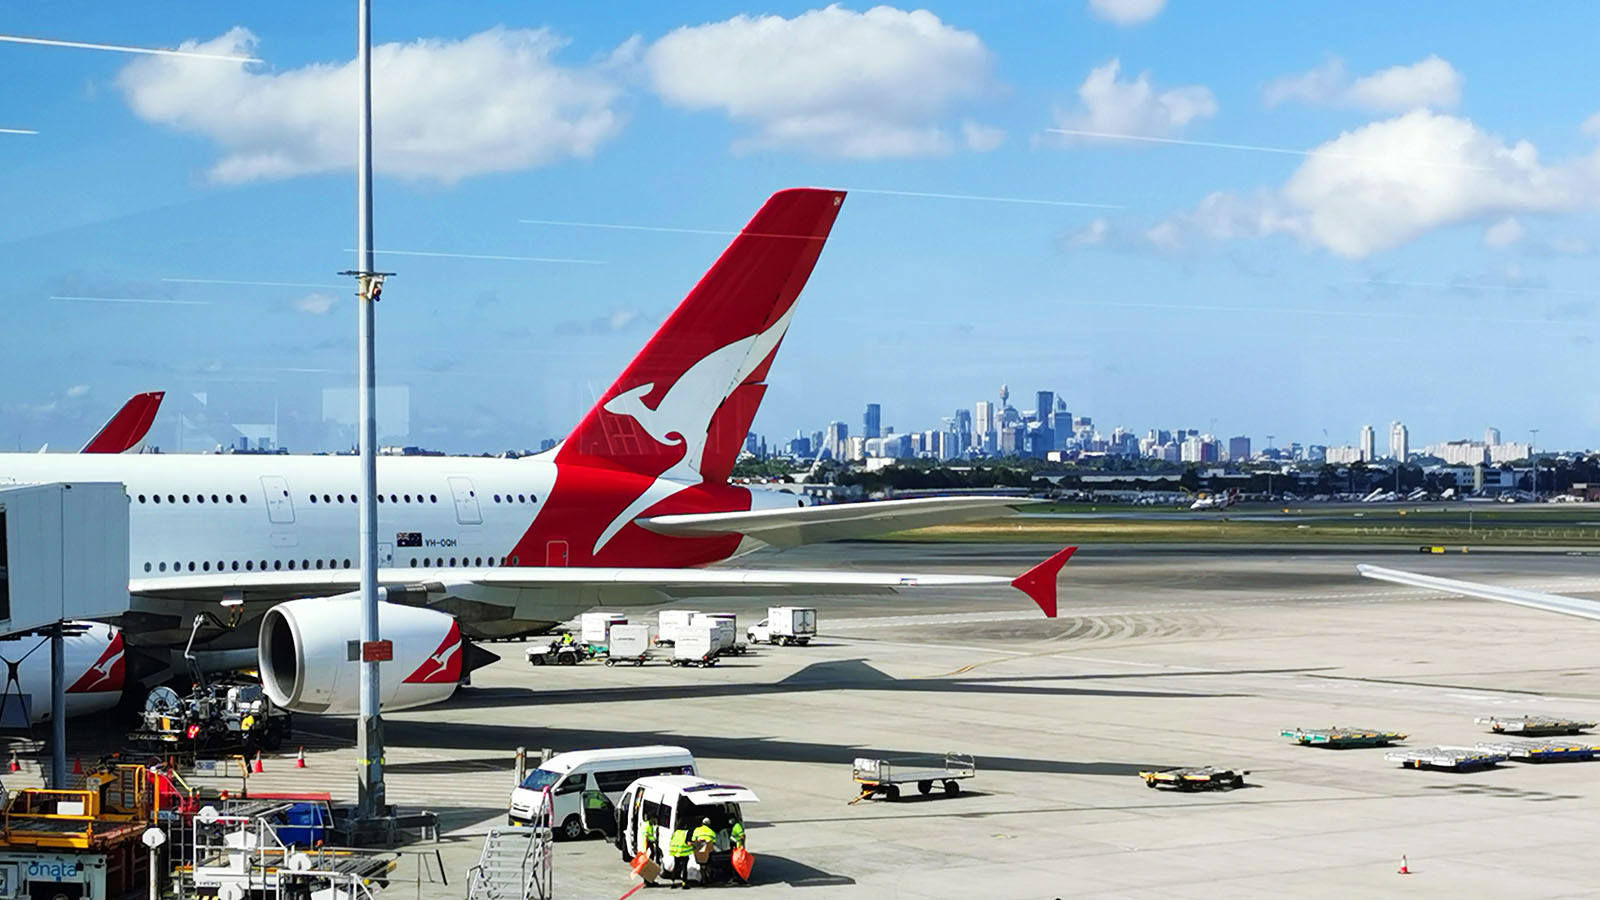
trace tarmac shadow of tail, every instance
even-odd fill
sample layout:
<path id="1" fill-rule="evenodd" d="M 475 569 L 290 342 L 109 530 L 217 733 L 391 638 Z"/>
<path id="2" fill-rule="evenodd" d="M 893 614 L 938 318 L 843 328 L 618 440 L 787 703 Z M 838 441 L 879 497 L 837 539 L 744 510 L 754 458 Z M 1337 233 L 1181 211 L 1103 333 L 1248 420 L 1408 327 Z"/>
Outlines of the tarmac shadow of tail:
<path id="1" fill-rule="evenodd" d="M 757 854 L 750 884 L 757 885 L 782 883 L 792 887 L 833 886 L 855 885 L 855 879 L 841 875 L 832 874 L 802 862 L 784 857 L 770 854 Z"/>

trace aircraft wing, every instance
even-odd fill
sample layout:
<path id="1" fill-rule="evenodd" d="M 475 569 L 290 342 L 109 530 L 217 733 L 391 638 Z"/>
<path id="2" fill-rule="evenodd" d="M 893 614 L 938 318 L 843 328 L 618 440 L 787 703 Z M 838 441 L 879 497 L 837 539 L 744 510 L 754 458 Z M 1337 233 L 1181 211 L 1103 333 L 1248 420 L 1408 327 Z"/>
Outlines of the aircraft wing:
<path id="1" fill-rule="evenodd" d="M 1048 617 L 1056 616 L 1057 573 L 1077 548 L 1065 548 L 1016 578 L 1004 576 L 714 568 L 684 569 L 571 567 L 422 568 L 380 568 L 377 579 L 395 602 L 429 602 L 449 596 L 469 598 L 497 590 L 540 590 L 577 592 L 592 606 L 709 597 L 743 597 L 884 594 L 910 589 L 1013 585 L 1033 599 Z M 143 597 L 183 601 L 218 602 L 222 600 L 271 601 L 349 593 L 359 589 L 359 569 L 315 571 L 235 572 L 132 579 L 129 593 Z"/>
<path id="2" fill-rule="evenodd" d="M 1362 575 L 1369 578 L 1509 603 L 1550 612 L 1600 620 L 1600 601 L 1592 600 L 1411 573 L 1359 563 L 1356 570 Z"/>
<path id="3" fill-rule="evenodd" d="M 889 500 L 745 511 L 652 516 L 635 519 L 636 524 L 656 533 L 676 537 L 701 537 L 713 535 L 741 534 L 777 547 L 789 547 L 818 542 L 863 537 L 932 525 L 954 524 L 1012 514 L 1017 506 L 1038 502 L 1027 498 L 995 496 L 960 496 Z"/>
<path id="4" fill-rule="evenodd" d="M 122 453 L 139 443 L 146 435 L 164 398 L 164 392 L 157 391 L 138 394 L 129 399 L 124 405 L 79 452 L 113 454 Z"/>

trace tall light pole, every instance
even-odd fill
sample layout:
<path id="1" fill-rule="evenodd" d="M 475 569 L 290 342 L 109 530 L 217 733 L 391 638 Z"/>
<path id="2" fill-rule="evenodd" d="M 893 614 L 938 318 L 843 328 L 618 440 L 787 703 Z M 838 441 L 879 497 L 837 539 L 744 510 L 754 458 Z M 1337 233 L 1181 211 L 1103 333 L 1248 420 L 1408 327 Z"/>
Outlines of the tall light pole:
<path id="1" fill-rule="evenodd" d="M 357 269 L 344 273 L 358 279 L 359 463 L 361 485 L 358 504 L 360 539 L 360 591 L 362 607 L 358 735 L 358 795 L 356 815 L 359 823 L 389 814 L 383 775 L 384 740 L 379 710 L 381 661 L 389 657 L 379 631 L 376 477 L 375 353 L 374 314 L 386 273 L 376 272 L 372 236 L 372 202 L 370 0 L 358 0 L 358 68 L 361 80 L 357 176 L 358 210 Z"/>

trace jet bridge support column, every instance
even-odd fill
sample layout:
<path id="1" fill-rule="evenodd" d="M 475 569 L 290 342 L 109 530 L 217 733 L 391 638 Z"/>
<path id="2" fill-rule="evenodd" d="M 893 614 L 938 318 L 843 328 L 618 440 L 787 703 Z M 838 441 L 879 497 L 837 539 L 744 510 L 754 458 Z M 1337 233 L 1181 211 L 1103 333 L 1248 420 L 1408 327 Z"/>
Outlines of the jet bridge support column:
<path id="1" fill-rule="evenodd" d="M 51 688 L 52 694 L 51 717 L 52 730 L 51 749 L 51 788 L 58 790 L 67 789 L 66 744 L 66 691 L 64 622 L 57 622 L 49 630 L 51 657 Z"/>

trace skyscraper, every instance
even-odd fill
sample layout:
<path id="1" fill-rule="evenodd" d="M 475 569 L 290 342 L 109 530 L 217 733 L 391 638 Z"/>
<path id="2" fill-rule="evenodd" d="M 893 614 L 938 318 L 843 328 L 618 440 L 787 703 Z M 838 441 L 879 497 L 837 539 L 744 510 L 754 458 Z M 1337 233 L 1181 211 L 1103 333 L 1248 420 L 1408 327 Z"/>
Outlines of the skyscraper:
<path id="1" fill-rule="evenodd" d="M 1251 454 L 1251 442 L 1249 436 L 1236 436 L 1229 439 L 1228 446 L 1228 457 L 1230 461 L 1238 461 L 1247 460 Z"/>
<path id="2" fill-rule="evenodd" d="M 1360 432 L 1359 448 L 1361 461 L 1368 462 L 1375 460 L 1375 432 L 1371 425 L 1363 425 Z"/>
<path id="3" fill-rule="evenodd" d="M 820 452 L 824 450 L 828 451 L 832 458 L 836 460 L 842 460 L 846 458 L 846 453 L 848 437 L 848 429 L 845 423 L 839 421 L 829 422 L 825 431 Z"/>
<path id="4" fill-rule="evenodd" d="M 1389 441 L 1389 456 L 1399 462 L 1405 462 L 1409 455 L 1409 439 L 1407 427 L 1401 422 L 1397 420 L 1391 423 Z"/>
<path id="5" fill-rule="evenodd" d="M 1494 427 L 1486 427 L 1484 434 L 1484 442 L 1486 445 L 1493 446 L 1501 443 L 1501 433 L 1499 429 Z"/>
<path id="6" fill-rule="evenodd" d="M 973 448 L 980 450 L 992 448 L 993 444 L 991 436 L 995 425 L 993 410 L 993 405 L 988 401 L 980 401 L 975 402 L 973 417 Z"/>
<path id="7" fill-rule="evenodd" d="M 1055 403 L 1053 391 L 1037 391 L 1036 396 L 1036 405 L 1035 414 L 1038 424 L 1034 440 L 1033 455 L 1042 459 L 1048 450 L 1056 449 L 1053 420 Z"/>
<path id="8" fill-rule="evenodd" d="M 863 419 L 863 437 L 868 439 L 881 437 L 881 409 L 878 403 L 867 403 Z"/>

